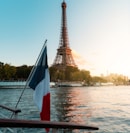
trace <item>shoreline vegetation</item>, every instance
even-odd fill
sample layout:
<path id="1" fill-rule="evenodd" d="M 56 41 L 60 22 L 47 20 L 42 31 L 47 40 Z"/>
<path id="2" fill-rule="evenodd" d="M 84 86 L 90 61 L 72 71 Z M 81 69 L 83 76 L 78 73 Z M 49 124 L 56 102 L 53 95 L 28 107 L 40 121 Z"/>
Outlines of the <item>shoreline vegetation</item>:
<path id="1" fill-rule="evenodd" d="M 130 79 L 128 79 L 128 77 L 121 74 L 119 74 L 111 73 L 107 75 L 93 76 L 91 75 L 90 71 L 86 70 L 79 70 L 78 68 L 70 67 L 72 66 L 67 66 L 65 70 L 60 70 L 55 67 L 49 67 L 50 75 L 50 79 L 51 83 L 57 83 L 54 85 L 50 85 L 53 86 L 63 86 L 65 87 L 70 86 L 68 87 L 75 86 L 96 86 L 113 85 L 130 85 Z M 9 64 L 5 64 L 1 62 L 0 63 L 0 82 L 25 82 L 27 79 L 33 67 L 34 66 L 21 65 L 23 66 L 13 66 Z"/>

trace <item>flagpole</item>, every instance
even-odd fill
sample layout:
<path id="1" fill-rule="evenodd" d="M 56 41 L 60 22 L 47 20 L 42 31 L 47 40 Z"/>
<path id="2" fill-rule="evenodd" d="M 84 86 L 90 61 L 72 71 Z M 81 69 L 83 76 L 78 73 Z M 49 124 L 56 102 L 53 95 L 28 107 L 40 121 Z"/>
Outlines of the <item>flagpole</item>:
<path id="1" fill-rule="evenodd" d="M 27 88 L 29 79 L 31 78 L 34 72 L 35 68 L 36 65 L 40 58 L 44 48 L 45 48 L 47 41 L 47 39 L 46 39 L 43 46 L 37 59 L 35 64 L 32 69 L 26 81 L 25 87 L 24 87 L 23 91 L 22 91 L 20 96 L 15 106 L 15 110 L 16 109 L 21 99 L 26 88 Z M 13 117 L 14 113 L 11 115 L 11 119 Z"/>
<path id="2" fill-rule="evenodd" d="M 37 64 L 41 56 L 47 42 L 47 40 L 45 40 L 44 44 L 37 59 L 35 64 L 31 71 L 27 80 L 28 82 L 29 80 L 32 76 L 34 72 L 35 67 Z M 26 83 L 28 83 L 27 81 Z"/>

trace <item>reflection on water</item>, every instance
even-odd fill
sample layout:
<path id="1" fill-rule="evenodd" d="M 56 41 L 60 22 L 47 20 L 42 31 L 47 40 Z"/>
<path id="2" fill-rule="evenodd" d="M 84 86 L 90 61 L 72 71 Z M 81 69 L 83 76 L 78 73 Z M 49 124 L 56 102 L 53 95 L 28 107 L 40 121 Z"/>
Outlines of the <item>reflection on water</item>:
<path id="1" fill-rule="evenodd" d="M 57 120 L 59 121 L 74 122 L 80 123 L 84 123 L 84 117 L 86 120 L 86 118 L 91 116 L 91 110 L 89 108 L 88 104 L 87 104 L 90 99 L 90 98 L 87 94 L 83 95 L 85 94 L 81 92 L 80 88 L 74 89 L 75 88 L 71 88 L 65 87 L 67 88 L 56 88 L 55 91 L 55 95 L 53 99 L 54 99 L 52 104 L 56 105 L 55 106 L 56 112 L 55 112 L 56 114 L 55 115 L 57 116 Z M 82 113 L 81 114 L 81 109 L 84 112 Z"/>
<path id="2" fill-rule="evenodd" d="M 52 90 L 56 93 L 52 96 L 52 103 L 55 109 L 54 112 L 53 112 L 55 116 L 54 120 L 62 121 L 66 121 L 79 123 L 97 126 L 100 128 L 100 131 L 95 131 L 100 133 L 109 132 L 114 132 L 112 133 L 119 132 L 130 132 L 130 106 L 129 102 L 130 94 L 130 86 L 113 86 L 111 87 L 87 87 L 67 88 L 54 88 L 54 90 Z"/>
<path id="3" fill-rule="evenodd" d="M 75 116 L 70 113 L 74 110 L 74 104 L 72 100 L 73 99 L 71 95 L 71 88 L 64 88 L 60 89 L 62 88 L 57 88 L 56 90 L 54 99 L 55 99 L 53 102 L 54 106 L 55 105 L 56 112 L 55 116 L 56 115 L 58 121 L 64 121 L 68 122 L 72 120 L 70 119 Z"/>
<path id="4" fill-rule="evenodd" d="M 101 129 L 98 131 L 92 131 L 92 133 L 115 133 L 119 132 L 124 133 L 129 133 L 130 131 L 130 105 L 129 101 L 130 95 L 130 86 L 112 86 L 110 87 L 75 87 L 67 88 L 69 87 L 63 88 L 52 88 L 51 91 L 51 120 L 54 121 L 60 121 L 73 122 L 77 123 L 90 125 L 99 127 Z M 32 99 L 33 92 L 31 89 L 27 89 L 24 94 L 18 108 L 22 109 L 22 113 L 20 114 L 20 118 L 27 119 L 39 119 L 39 112 Z M 18 98 L 19 97 L 22 90 L 20 89 L 0 89 L 0 104 L 8 105 L 9 106 L 14 107 Z M 27 132 L 35 133 L 39 130 L 29 129 L 31 130 Z M 83 132 L 85 133 L 87 131 L 80 131 L 74 130 L 73 132 Z M 67 132 L 71 132 L 72 131 L 65 131 Z"/>

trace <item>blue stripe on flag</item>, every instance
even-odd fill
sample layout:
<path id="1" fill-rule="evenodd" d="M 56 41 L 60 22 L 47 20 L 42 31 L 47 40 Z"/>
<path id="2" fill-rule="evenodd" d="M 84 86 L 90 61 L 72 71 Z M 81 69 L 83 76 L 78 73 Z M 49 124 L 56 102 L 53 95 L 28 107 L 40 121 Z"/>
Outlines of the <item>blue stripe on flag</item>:
<path id="1" fill-rule="evenodd" d="M 40 83 L 39 82 L 45 78 L 45 70 L 48 69 L 47 58 L 47 48 L 45 47 L 43 52 L 39 60 L 37 65 L 35 67 L 34 72 L 30 81 L 29 84 L 30 87 L 35 90 L 36 86 Z"/>

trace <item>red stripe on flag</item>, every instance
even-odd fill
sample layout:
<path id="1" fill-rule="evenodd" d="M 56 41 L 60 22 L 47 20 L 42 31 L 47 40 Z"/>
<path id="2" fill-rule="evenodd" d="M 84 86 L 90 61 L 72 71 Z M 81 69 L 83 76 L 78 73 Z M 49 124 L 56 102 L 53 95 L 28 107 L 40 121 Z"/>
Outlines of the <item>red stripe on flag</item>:
<path id="1" fill-rule="evenodd" d="M 43 97 L 42 110 L 40 114 L 41 120 L 51 121 L 50 120 L 50 93 L 49 93 Z M 46 131 L 49 132 L 49 128 L 46 128 Z"/>

